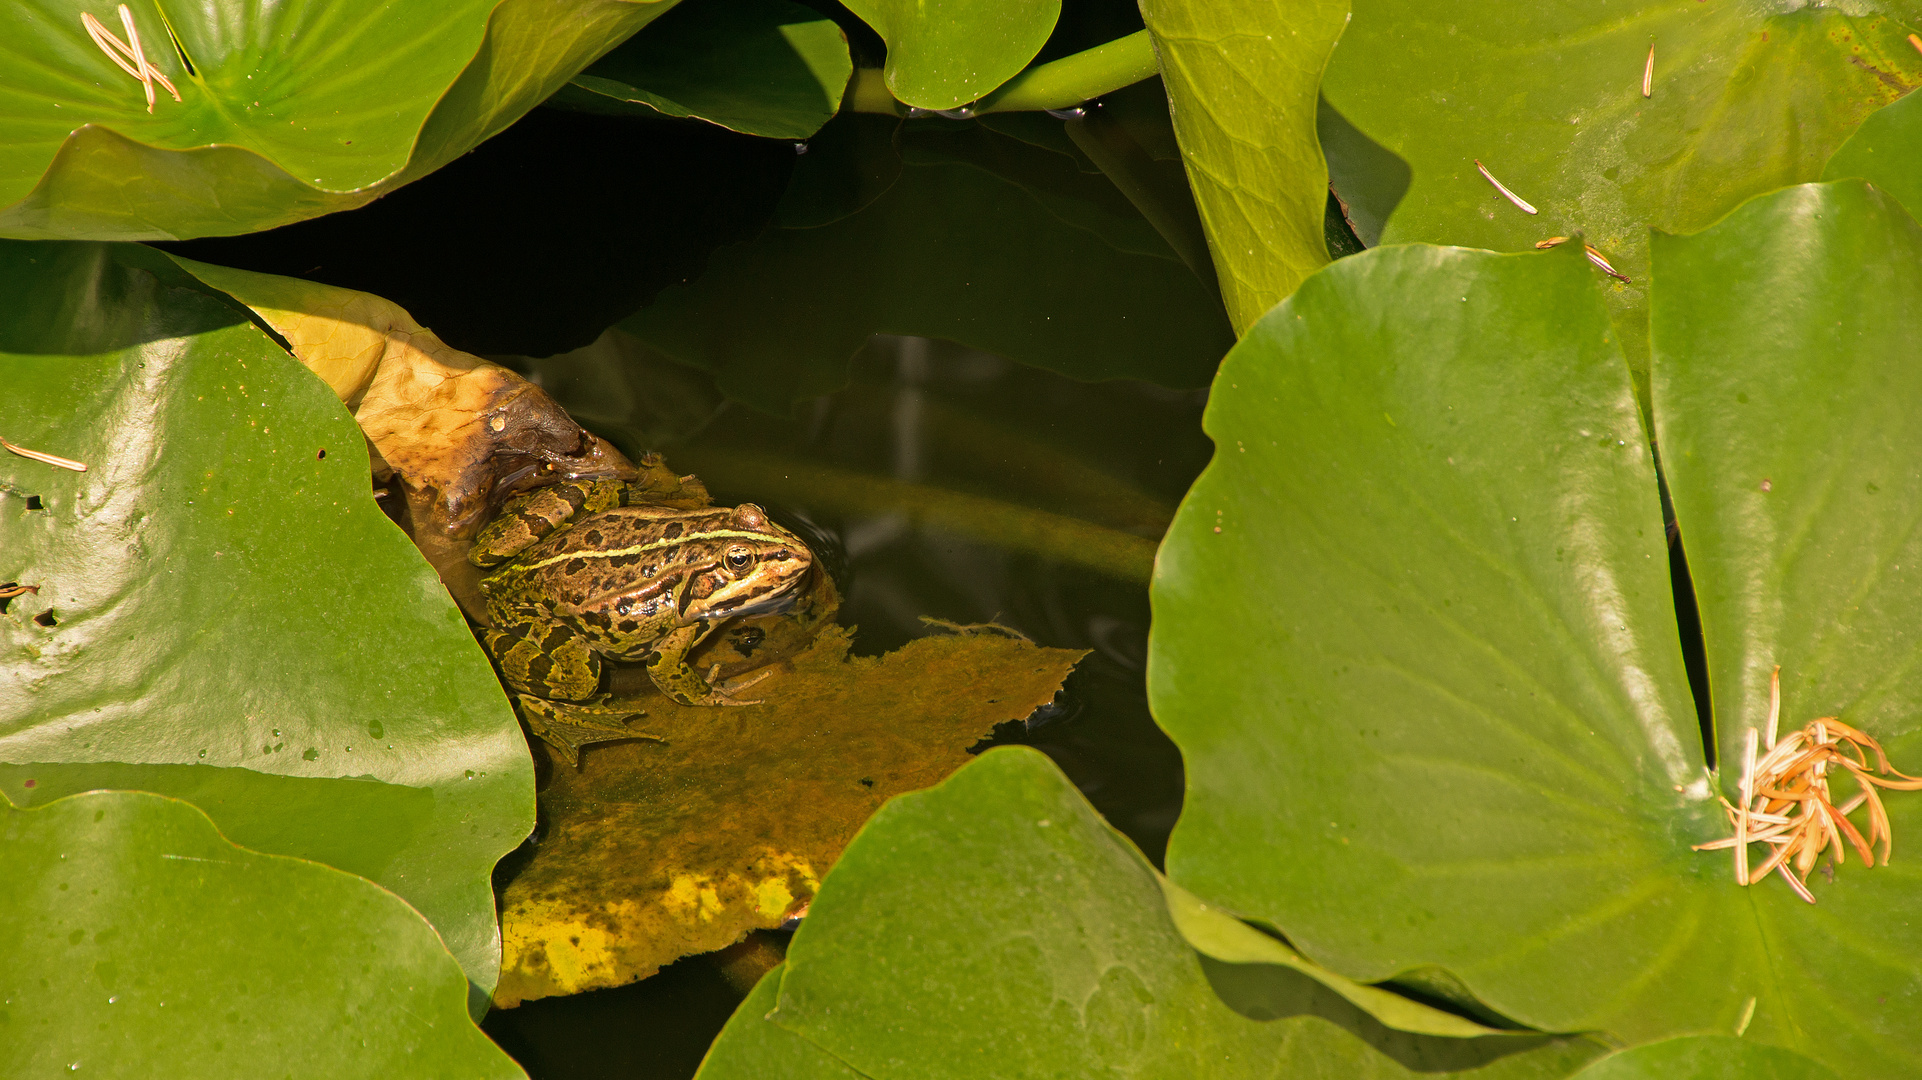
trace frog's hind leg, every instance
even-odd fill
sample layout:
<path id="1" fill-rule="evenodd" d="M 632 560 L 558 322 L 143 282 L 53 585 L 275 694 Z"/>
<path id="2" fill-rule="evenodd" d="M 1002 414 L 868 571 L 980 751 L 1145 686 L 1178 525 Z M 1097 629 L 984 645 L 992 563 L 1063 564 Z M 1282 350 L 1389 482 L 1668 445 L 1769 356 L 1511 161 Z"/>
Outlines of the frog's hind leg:
<path id="1" fill-rule="evenodd" d="M 514 690 L 544 698 L 577 702 L 590 700 L 599 693 L 603 664 L 584 637 L 562 626 L 522 623 L 484 630 L 483 645 L 494 660 L 504 681 Z"/>
<path id="2" fill-rule="evenodd" d="M 569 526 L 575 518 L 623 505 L 625 482 L 605 480 L 576 480 L 547 485 L 508 499 L 493 519 L 476 535 L 468 560 L 486 570 L 500 565 L 540 540 Z"/>

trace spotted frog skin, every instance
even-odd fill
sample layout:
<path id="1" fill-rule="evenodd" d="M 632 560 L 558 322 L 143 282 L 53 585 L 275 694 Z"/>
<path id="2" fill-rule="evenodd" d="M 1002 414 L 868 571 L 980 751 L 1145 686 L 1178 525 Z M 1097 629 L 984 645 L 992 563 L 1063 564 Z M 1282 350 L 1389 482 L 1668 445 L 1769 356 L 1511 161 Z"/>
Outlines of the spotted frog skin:
<path id="1" fill-rule="evenodd" d="M 797 596 L 814 561 L 808 547 L 755 506 L 683 508 L 650 503 L 648 493 L 616 481 L 557 484 L 512 500 L 478 537 L 469 560 L 488 571 L 479 584 L 492 625 L 482 638 L 534 731 L 576 759 L 583 743 L 634 734 L 621 731 L 619 711 L 586 704 L 600 698 L 604 660 L 640 661 L 659 690 L 683 705 L 753 704 L 729 697 L 686 663 L 686 655 L 718 626 L 732 618 L 778 610 Z"/>

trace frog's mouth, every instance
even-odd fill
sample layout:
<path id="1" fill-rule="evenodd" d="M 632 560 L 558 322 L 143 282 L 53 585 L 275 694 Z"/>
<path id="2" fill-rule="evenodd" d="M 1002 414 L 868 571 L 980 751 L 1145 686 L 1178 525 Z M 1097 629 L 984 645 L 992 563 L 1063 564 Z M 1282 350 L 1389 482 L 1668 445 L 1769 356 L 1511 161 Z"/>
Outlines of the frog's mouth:
<path id="1" fill-rule="evenodd" d="M 781 613 L 790 609 L 805 591 L 802 587 L 809 579 L 814 570 L 811 562 L 807 567 L 781 582 L 768 592 L 711 610 L 707 618 L 714 622 L 741 617 Z"/>

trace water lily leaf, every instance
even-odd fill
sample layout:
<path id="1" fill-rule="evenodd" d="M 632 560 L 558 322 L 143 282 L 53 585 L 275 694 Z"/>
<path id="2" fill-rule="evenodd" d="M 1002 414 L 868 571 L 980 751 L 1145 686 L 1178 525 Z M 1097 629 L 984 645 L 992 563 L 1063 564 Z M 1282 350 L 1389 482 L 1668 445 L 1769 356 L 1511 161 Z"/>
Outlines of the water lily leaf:
<path id="1" fill-rule="evenodd" d="M 1302 973 L 1332 990 L 1386 1026 L 1402 1031 L 1459 1038 L 1496 1035 L 1504 1032 L 1415 1001 L 1394 992 L 1348 980 L 1306 959 L 1286 944 L 1209 905 L 1166 878 L 1159 878 L 1173 922 L 1184 939 L 1201 953 L 1216 960 L 1238 964 L 1260 963 L 1286 967 Z"/>
<path id="2" fill-rule="evenodd" d="M 12 74 L 0 91 L 0 237 L 153 240 L 251 232 L 357 206 L 455 159 L 536 105 L 592 59 L 673 5 L 673 0 L 568 0 L 559 11 L 543 0 L 468 0 L 422 6 L 309 0 L 237 8 L 130 2 L 129 15 L 147 67 L 166 80 L 136 78 L 89 32 L 82 15 L 96 8 L 105 32 L 129 47 L 132 37 L 109 5 L 70 0 L 25 0 L 0 8 L 0 58 Z"/>
<path id="3" fill-rule="evenodd" d="M 886 43 L 885 84 L 894 97 L 907 105 L 936 110 L 952 109 L 980 99 L 1021 71 L 1039 52 L 1053 30 L 1060 12 L 1060 0 L 949 0 L 931 9 L 923 0 L 851 0 L 845 5 L 878 33 Z"/>
<path id="4" fill-rule="evenodd" d="M 1108 179 L 1081 171 L 1070 158 L 978 126 L 902 131 L 899 154 L 889 144 L 896 120 L 850 114 L 830 123 L 797 168 L 795 190 L 810 193 L 829 186 L 806 175 L 869 176 L 867 203 L 835 208 L 804 197 L 805 207 L 787 206 L 806 226 L 774 225 L 752 242 L 715 251 L 704 276 L 666 291 L 620 326 L 650 345 L 685 363 L 713 373 L 726 395 L 773 413 L 846 384 L 848 359 L 876 332 L 946 338 L 1080 379 L 1135 377 L 1176 386 L 1202 385 L 1231 339 L 1217 299 Z"/>
<path id="5" fill-rule="evenodd" d="M 1577 1073 L 1572 1080 L 1760 1080 L 1835 1080 L 1837 1073 L 1794 1052 L 1729 1036 L 1687 1036 L 1632 1048 L 1602 1058 Z"/>
<path id="6" fill-rule="evenodd" d="M 1169 846 L 1169 875 L 1207 901 L 1278 928 L 1310 959 L 1363 982 L 1440 966 L 1496 1012 L 1543 1030 L 1595 1030 L 1629 1043 L 1704 1031 L 1738 1032 L 1863 1075 L 1909 1075 L 1922 1050 L 1898 1003 L 1917 992 L 1922 943 L 1902 915 L 1916 869 L 1841 870 L 1812 909 L 1778 880 L 1745 891 L 1732 881 L 1729 854 L 1689 850 L 1728 831 L 1703 775 L 1702 741 L 1681 658 L 1655 469 L 1601 296 L 1579 250 L 1520 256 L 1412 246 L 1378 249 L 1333 264 L 1259 324 L 1223 365 L 1205 424 L 1221 450 L 1188 497 L 1158 558 L 1149 679 L 1153 707 L 1188 762 L 1188 802 Z M 1792 192 L 1688 242 L 1656 280 L 1680 296 L 1656 333 L 1663 458 L 1692 495 L 1675 503 L 1689 553 L 1743 589 L 1707 579 L 1720 615 L 1709 635 L 1717 717 L 1754 718 L 1774 650 L 1810 657 L 1794 715 L 1844 706 L 1913 648 L 1893 621 L 1870 628 L 1832 605 L 1857 604 L 1872 551 L 1899 561 L 1910 493 L 1885 463 L 1907 452 L 1884 443 L 1916 380 L 1879 367 L 1916 309 L 1913 226 L 1865 209 L 1857 199 Z M 1779 461 L 1781 477 L 1848 476 L 1849 488 L 1827 491 L 1819 548 L 1832 566 L 1807 584 L 1835 595 L 1816 606 L 1765 550 L 1799 535 L 1771 515 L 1755 488 Z M 1774 630 L 1780 609 L 1812 628 L 1831 618 L 1886 650 L 1884 664 L 1830 671 L 1833 644 Z M 1886 690 L 1871 717 L 1896 751 L 1913 744 L 1914 723 Z M 1826 401 L 1847 340 L 1859 369 Z M 1779 412 L 1758 415 L 1737 396 L 1751 382 Z M 1891 794 L 1898 833 L 1922 807 Z M 1254 619 L 1270 629 L 1255 640 L 1230 630 Z M 1756 321 L 1741 337 L 1714 310 Z"/>
<path id="7" fill-rule="evenodd" d="M 12 598 L 0 620 L 0 781 L 10 798 L 37 802 L 105 782 L 196 799 L 225 831 L 269 852 L 320 858 L 391 888 L 430 918 L 478 987 L 491 988 L 499 966 L 489 871 L 532 828 L 532 771 L 518 728 L 485 658 L 428 566 L 369 498 L 367 441 L 329 389 L 229 303 L 200 291 L 165 258 L 137 246 L 0 241 L 0 345 L 6 373 L 0 432 L 10 442 L 85 462 L 83 474 L 10 455 L 0 458 L 0 580 L 38 586 L 40 592 Z"/>
<path id="8" fill-rule="evenodd" d="M 697 1077 L 709 1080 L 731 1077 L 777 1078 L 781 1080 L 864 1080 L 863 1075 L 808 1041 L 768 1021 L 765 1017 L 776 1008 L 784 967 L 777 967 L 757 982 L 716 1039 Z"/>
<path id="9" fill-rule="evenodd" d="M 1922 213 L 1922 127 L 1922 97 L 1911 94 L 1885 107 L 1868 117 L 1830 159 L 1823 172 L 1824 181 L 1857 177 L 1866 179 L 1893 195 L 1913 216 Z"/>
<path id="10" fill-rule="evenodd" d="M 1348 18 L 1349 0 L 1322 0 L 1284 5 L 1228 5 L 1182 0 L 1145 0 L 1142 15 L 1156 42 L 1182 154 L 1213 255 L 1230 321 L 1239 334 L 1329 259 L 1322 232 L 1329 177 L 1316 136 L 1318 84 Z"/>
<path id="11" fill-rule="evenodd" d="M 1425 241 L 1519 251 L 1551 236 L 1583 234 L 1631 283 L 1612 282 L 1607 290 L 1632 361 L 1642 365 L 1649 264 L 1645 225 L 1676 233 L 1703 228 L 1751 195 L 1820 177 L 1825 161 L 1866 116 L 1922 82 L 1922 57 L 1905 36 L 1922 25 L 1922 9 L 1908 0 L 1879 0 L 1846 6 L 1794 4 L 1706 4 L 1690 0 L 1641 0 L 1605 8 L 1504 3 L 1442 8 L 1416 0 L 1356 0 L 1352 20 L 1328 68 L 1322 89 L 1335 110 L 1412 167 L 1412 182 L 1381 233 L 1382 243 Z M 1523 212 L 1476 169 L 1476 160 L 1538 213 Z M 1642 88 L 1651 44 L 1655 60 L 1646 98 Z"/>
<path id="12" fill-rule="evenodd" d="M 710 1 L 682 6 L 581 72 L 547 104 L 598 112 L 656 114 L 698 118 L 738 132 L 771 138 L 807 139 L 837 112 L 853 67 L 845 36 L 833 21 L 791 0 L 737 0 L 729 5 Z"/>
<path id="13" fill-rule="evenodd" d="M 831 626 L 784 671 L 752 687 L 762 706 L 725 708 L 679 706 L 655 692 L 634 701 L 647 714 L 630 726 L 653 741 L 610 744 L 588 751 L 578 772 L 560 762 L 541 794 L 546 833 L 533 859 L 503 893 L 504 970 L 495 1000 L 500 1004 L 633 982 L 680 957 L 728 947 L 752 929 L 776 927 L 810 902 L 821 879 L 865 820 L 891 796 L 932 785 L 969 760 L 967 749 L 1001 722 L 1022 719 L 1051 700 L 1082 651 L 1037 647 L 1019 638 L 988 632 L 921 638 L 884 657 L 850 657 L 848 632 Z"/>
<path id="14" fill-rule="evenodd" d="M 1837 717 L 1881 740 L 1898 768 L 1922 772 L 1922 695 L 1911 675 L 1922 649 L 1912 618 L 1922 587 L 1904 568 L 1922 565 L 1922 542 L 1910 524 L 1922 513 L 1922 487 L 1911 464 L 1922 444 L 1911 418 L 1922 404 L 1922 377 L 1905 361 L 1922 308 L 1922 230 L 1894 200 L 1857 180 L 1797 187 L 1754 200 L 1702 235 L 1655 238 L 1658 289 L 1651 310 L 1657 433 L 1701 613 L 1726 791 L 1735 792 L 1746 728 L 1765 728 L 1773 667 L 1781 666 L 1781 729 L 1787 733 L 1818 717 Z M 1773 968 L 1798 975 L 1805 989 L 1758 1008 L 1756 1023 L 1827 1034 L 1807 1047 L 1780 1040 L 1845 1072 L 1863 1073 L 1865 1058 L 1891 1076 L 1922 1070 L 1922 1037 L 1904 1012 L 1881 1006 L 1922 992 L 1922 931 L 1909 916 L 1922 867 L 1901 837 L 1922 835 L 1922 794 L 1895 791 L 1886 800 L 1897 838 L 1894 863 L 1871 871 L 1853 860 L 1812 881 L 1819 904 L 1805 906 L 1777 879 L 1761 889 L 1752 916 Z M 1842 1024 L 1879 1043 L 1874 1054 L 1825 1052 Z"/>
<path id="15" fill-rule="evenodd" d="M 92 792 L 27 811 L 0 804 L 0 864 L 7 866 L 10 887 L 0 894 L 0 919 L 16 930 L 0 940 L 0 985 L 8 1010 L 0 1050 L 15 1075 L 373 1075 L 523 1077 L 522 1071 L 465 1017 L 466 979 L 431 927 L 399 897 L 356 876 L 301 860 L 256 853 L 226 841 L 204 814 L 186 803 L 142 792 Z"/>
<path id="16" fill-rule="evenodd" d="M 1385 1030 L 1332 991 L 1294 970 L 1270 964 L 1225 964 L 1196 954 L 1176 930 L 1154 870 L 1129 842 L 1105 823 L 1046 756 L 1026 747 L 992 750 L 936 788 L 891 800 L 851 844 L 792 942 L 772 1013 L 759 987 L 710 1054 L 702 1078 L 791 1073 L 755 1073 L 778 1037 L 741 1030 L 757 1023 L 780 1027 L 869 1078 L 1077 1075 L 1255 1077 L 1310 1075 L 1376 1078 L 1465 1073 L 1479 1077 L 1561 1077 L 1603 1049 L 1586 1039 L 1536 1036 L 1451 1040 Z M 835 1075 L 818 1054 L 797 1053 L 796 1076 Z"/>

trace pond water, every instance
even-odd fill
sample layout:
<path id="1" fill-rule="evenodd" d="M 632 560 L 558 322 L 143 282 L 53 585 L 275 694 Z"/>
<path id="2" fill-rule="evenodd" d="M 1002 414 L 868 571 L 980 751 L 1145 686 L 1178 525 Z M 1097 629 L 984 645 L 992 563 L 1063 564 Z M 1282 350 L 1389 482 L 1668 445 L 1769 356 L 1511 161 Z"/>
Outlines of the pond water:
<path id="1" fill-rule="evenodd" d="M 675 364 L 633 341 L 572 352 L 665 283 L 698 276 L 711 249 L 752 235 L 769 216 L 794 167 L 793 149 L 678 125 L 642 125 L 539 111 L 462 161 L 365 209 L 261 235 L 169 246 L 194 258 L 326 281 L 389 295 L 457 347 L 501 358 L 544 386 L 582 422 L 632 453 L 658 448 L 676 470 L 701 474 L 719 503 L 758 502 L 811 540 L 835 574 L 858 653 L 881 654 L 930 631 L 923 616 L 964 624 L 996 622 L 1046 645 L 1090 650 L 1051 707 L 1001 727 L 978 747 L 1020 742 L 1046 751 L 1104 815 L 1158 864 L 1182 800 L 1181 757 L 1148 714 L 1144 678 L 1148 624 L 1147 555 L 1212 449 L 1199 427 L 1206 392 L 1122 379 L 1086 383 L 939 339 L 874 334 L 851 360 L 846 388 L 795 402 L 785 416 L 727 400 L 708 374 Z M 535 1077 L 688 1077 L 741 996 L 709 961 L 693 957 L 637 984 L 496 1010 L 483 1027 Z M 1009 544 L 1004 511 L 1029 515 L 1043 534 L 1064 522 L 1083 532 Z M 1077 549 L 1076 536 L 1107 536 L 1136 557 L 1124 566 Z M 661 207 L 697 203 L 700 214 L 665 214 Z"/>

